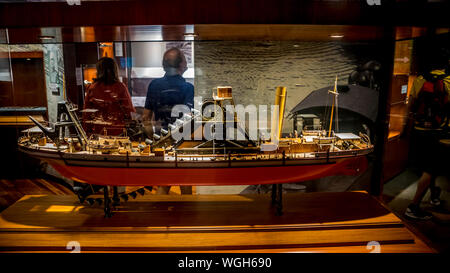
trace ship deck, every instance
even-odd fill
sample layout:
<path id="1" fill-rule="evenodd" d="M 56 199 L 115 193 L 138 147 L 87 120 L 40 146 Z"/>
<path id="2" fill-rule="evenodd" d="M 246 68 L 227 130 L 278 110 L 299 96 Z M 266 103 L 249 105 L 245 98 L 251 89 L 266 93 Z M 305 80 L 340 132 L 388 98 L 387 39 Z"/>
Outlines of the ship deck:
<path id="1" fill-rule="evenodd" d="M 236 252 L 370 252 L 366 245 L 370 242 L 375 241 L 381 244 L 380 252 L 434 252 L 428 246 L 407 228 L 403 222 L 374 198 L 364 192 L 343 192 L 339 193 L 316 193 L 284 194 L 284 213 L 281 217 L 274 214 L 270 205 L 270 195 L 145 195 L 122 204 L 115 212 L 112 218 L 104 218 L 104 212 L 101 206 L 80 205 L 74 196 L 27 195 L 5 210 L 0 215 L 0 252 L 71 252 L 66 247 L 70 241 L 79 241 L 82 252 Z"/>

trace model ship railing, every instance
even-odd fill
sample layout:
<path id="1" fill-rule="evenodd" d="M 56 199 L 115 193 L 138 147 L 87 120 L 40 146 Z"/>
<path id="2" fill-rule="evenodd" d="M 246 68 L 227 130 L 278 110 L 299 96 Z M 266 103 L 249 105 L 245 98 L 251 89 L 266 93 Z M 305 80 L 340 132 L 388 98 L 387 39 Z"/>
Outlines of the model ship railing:
<path id="1" fill-rule="evenodd" d="M 361 155 L 366 154 L 372 150 L 372 147 L 369 147 L 361 149 L 340 151 L 309 152 L 289 153 L 270 153 L 266 154 L 262 153 L 240 154 L 239 153 L 219 154 L 190 155 L 176 154 L 160 156 L 151 155 L 145 156 L 128 152 L 124 154 L 101 154 L 79 153 L 65 153 L 62 146 L 51 149 L 47 147 L 32 146 L 34 147 L 29 149 L 36 151 L 45 151 L 49 152 L 54 151 L 58 152 L 58 154 L 66 159 L 77 158 L 83 158 L 95 160 L 97 158 L 103 159 L 112 158 L 116 158 L 120 161 L 126 158 L 134 158 L 138 160 L 144 160 L 147 158 L 159 159 L 162 161 L 188 161 L 192 162 L 201 161 L 226 161 L 230 160 L 235 161 L 242 161 L 261 160 L 265 161 L 274 160 L 318 159 L 335 158 Z"/>

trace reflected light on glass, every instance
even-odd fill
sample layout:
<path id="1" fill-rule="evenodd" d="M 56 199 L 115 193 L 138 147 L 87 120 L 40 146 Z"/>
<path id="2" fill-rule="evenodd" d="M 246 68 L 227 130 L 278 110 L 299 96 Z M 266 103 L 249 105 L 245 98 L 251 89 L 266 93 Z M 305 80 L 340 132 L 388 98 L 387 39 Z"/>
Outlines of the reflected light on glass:
<path id="1" fill-rule="evenodd" d="M 163 41 L 162 29 L 162 25 L 154 25 L 152 26 L 134 26 L 130 27 L 130 32 L 131 30 L 132 35 L 131 39 L 142 41 Z"/>
<path id="2" fill-rule="evenodd" d="M 342 34 L 331 34 L 330 37 L 333 38 L 342 38 L 345 36 Z"/>
<path id="3" fill-rule="evenodd" d="M 47 210 L 46 208 L 46 212 L 72 212 L 75 208 L 75 206 L 69 206 L 55 205 L 51 205 Z"/>
<path id="4" fill-rule="evenodd" d="M 198 35 L 194 33 L 184 33 L 185 40 L 194 40 L 197 36 L 198 38 Z"/>
<path id="5" fill-rule="evenodd" d="M 55 38 L 54 36 L 39 36 L 38 35 L 39 39 L 44 40 L 51 40 Z"/>

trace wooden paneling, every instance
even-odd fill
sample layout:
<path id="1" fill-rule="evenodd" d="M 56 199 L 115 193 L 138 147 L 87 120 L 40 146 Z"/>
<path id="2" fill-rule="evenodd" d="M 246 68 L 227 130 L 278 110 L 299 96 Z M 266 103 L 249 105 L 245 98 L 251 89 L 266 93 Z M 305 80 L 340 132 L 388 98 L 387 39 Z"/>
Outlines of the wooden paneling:
<path id="1" fill-rule="evenodd" d="M 397 41 L 395 46 L 394 67 L 394 75 L 409 75 L 409 74 L 411 70 L 411 62 L 413 47 L 413 41 L 411 40 L 406 40 L 402 41 Z"/>
<path id="2" fill-rule="evenodd" d="M 64 66 L 65 84 L 67 99 L 71 102 L 78 105 L 80 109 L 82 109 L 83 103 L 82 86 L 77 84 L 76 63 L 76 44 L 66 43 L 63 46 Z"/>
<path id="3" fill-rule="evenodd" d="M 397 175 L 398 175 L 405 170 L 408 164 L 409 146 L 409 139 L 404 137 L 400 135 L 401 131 L 391 131 L 388 142 L 386 144 L 386 152 L 384 156 L 383 161 L 384 166 L 383 171 L 382 183 L 386 183 Z"/>
<path id="4" fill-rule="evenodd" d="M 47 106 L 45 78 L 43 59 L 41 58 L 12 58 L 11 63 L 13 76 L 14 92 L 14 106 Z"/>
<path id="5" fill-rule="evenodd" d="M 29 116 L 0 116 L 0 126 L 32 126 L 35 124 L 27 117 Z M 44 121 L 44 118 L 41 116 L 33 116 L 37 121 L 42 122 Z"/>
<path id="6" fill-rule="evenodd" d="M 29 52 L 11 52 L 11 58 L 38 58 L 42 59 L 43 57 L 43 52 L 41 51 L 33 51 Z"/>
<path id="7" fill-rule="evenodd" d="M 264 0 L 250 0 L 246 1 L 236 0 L 181 0 L 163 1 L 153 0 L 147 1 L 131 0 L 129 1 L 86 1 L 77 6 L 69 5 L 65 2 L 51 3 L 11 3 L 0 6 L 1 25 L 8 27 L 53 26 L 119 25 L 163 25 L 186 24 L 259 24 L 263 23 L 280 24 L 321 24 L 398 25 L 411 26 L 439 24 L 448 27 L 447 12 L 449 8 L 448 2 L 430 3 L 426 1 L 387 1 L 380 5 L 370 5 L 365 1 Z"/>
<path id="8" fill-rule="evenodd" d="M 61 195 L 71 195 L 73 194 L 69 189 L 62 185 L 55 182 L 50 181 L 42 179 L 18 179 L 14 180 L 0 179 L 0 212 L 7 208 L 26 195 L 34 194 Z"/>
<path id="9" fill-rule="evenodd" d="M 14 106 L 13 90 L 12 81 L 0 81 L 0 91 L 1 89 L 0 96 L 0 107 L 3 107 Z"/>
<path id="10" fill-rule="evenodd" d="M 76 62 L 76 66 L 79 67 L 82 65 L 91 64 L 96 64 L 98 60 L 98 52 L 97 43 L 81 43 L 75 45 Z"/>
<path id="11" fill-rule="evenodd" d="M 382 38 L 383 33 L 381 27 L 371 26 L 315 25 L 291 25 L 287 24 L 281 25 L 261 24 L 263 25 L 249 24 L 229 24 L 221 25 L 215 24 L 213 25 L 195 25 L 194 30 L 197 35 L 196 40 L 249 40 L 247 41 L 261 40 L 265 41 L 270 40 L 307 41 L 374 41 Z M 329 35 L 338 35 L 343 35 L 342 39 L 334 39 Z"/>
<path id="12" fill-rule="evenodd" d="M 336 40 L 349 41 L 374 41 L 382 38 L 383 34 L 383 28 L 376 26 L 334 25 L 270 24 L 197 24 L 192 26 L 195 34 L 195 40 L 247 40 L 284 40 L 307 41 L 337 41 L 329 36 L 335 34 L 341 34 L 345 37 Z M 151 41 L 162 39 L 166 41 L 177 40 L 185 40 L 184 34 L 187 33 L 186 25 L 138 26 L 134 25 L 120 26 L 111 26 L 79 27 L 59 27 L 50 29 L 56 29 L 63 34 L 50 42 L 81 43 L 88 43 L 110 41 Z M 35 31 L 40 28 L 19 28 L 9 29 L 10 43 L 42 43 Z M 88 48 L 84 47 L 77 54 L 83 53 Z M 43 31 L 51 28 L 42 28 Z"/>

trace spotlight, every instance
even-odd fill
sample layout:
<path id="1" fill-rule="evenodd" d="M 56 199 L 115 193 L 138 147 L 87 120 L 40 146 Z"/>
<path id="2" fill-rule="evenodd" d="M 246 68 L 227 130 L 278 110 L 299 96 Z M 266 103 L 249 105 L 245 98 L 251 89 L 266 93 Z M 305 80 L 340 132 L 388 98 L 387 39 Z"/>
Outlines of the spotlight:
<path id="1" fill-rule="evenodd" d="M 333 34 L 329 36 L 332 38 L 342 38 L 345 36 L 342 34 Z"/>
<path id="2" fill-rule="evenodd" d="M 43 36 L 38 36 L 39 39 L 44 40 L 51 40 L 55 38 L 55 36 L 45 35 L 41 35 Z"/>
<path id="3" fill-rule="evenodd" d="M 154 139 L 159 140 L 160 139 L 160 135 L 154 134 L 153 135 Z"/>
<path id="4" fill-rule="evenodd" d="M 185 40 L 193 40 L 198 37 L 198 34 L 194 33 L 184 33 Z"/>
<path id="5" fill-rule="evenodd" d="M 161 132 L 163 135 L 167 135 L 168 133 L 168 131 L 164 129 L 161 129 Z"/>

